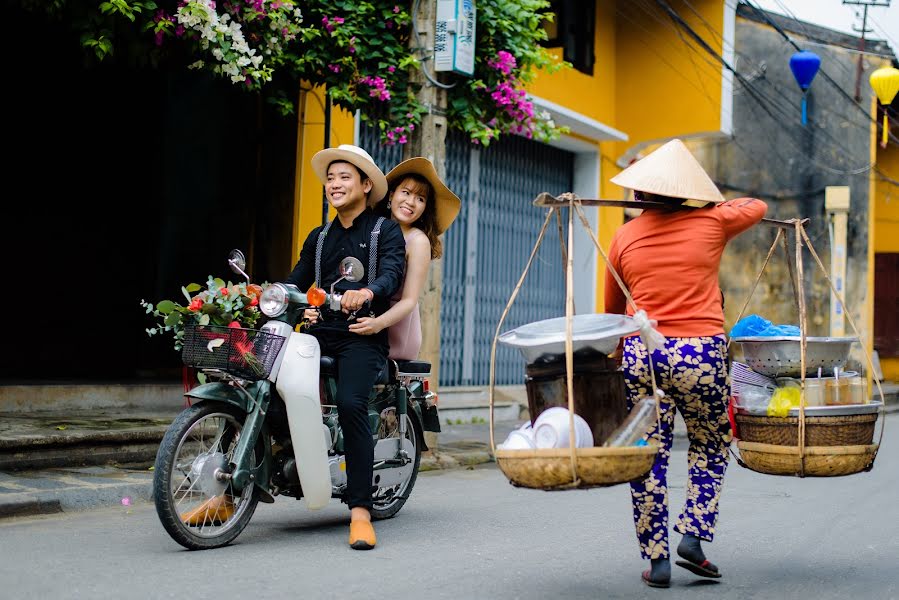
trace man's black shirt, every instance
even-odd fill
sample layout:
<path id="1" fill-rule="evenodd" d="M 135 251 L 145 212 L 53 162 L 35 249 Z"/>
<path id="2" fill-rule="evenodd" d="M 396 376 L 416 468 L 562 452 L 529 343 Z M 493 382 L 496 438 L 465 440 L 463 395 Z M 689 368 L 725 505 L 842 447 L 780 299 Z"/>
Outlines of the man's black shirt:
<path id="1" fill-rule="evenodd" d="M 365 276 L 358 282 L 340 281 L 334 289 L 342 293 L 349 290 L 358 290 L 366 287 L 373 292 L 372 310 L 377 316 L 389 309 L 391 296 L 398 290 L 402 282 L 405 268 L 405 241 L 398 223 L 388 219 L 382 223 L 378 244 L 378 261 L 377 276 L 372 284 L 368 285 L 371 234 L 379 217 L 367 208 L 353 222 L 348 228 L 344 228 L 339 219 L 335 218 L 324 240 L 321 256 L 321 281 L 315 283 L 329 293 L 332 283 L 339 278 L 339 262 L 349 256 L 358 257 L 366 270 Z M 324 226 L 320 226 L 312 231 L 304 242 L 299 259 L 287 280 L 305 292 L 314 281 L 316 246 L 319 234 Z M 326 321 L 323 326 L 345 329 L 349 326 L 343 318 L 336 321 Z"/>

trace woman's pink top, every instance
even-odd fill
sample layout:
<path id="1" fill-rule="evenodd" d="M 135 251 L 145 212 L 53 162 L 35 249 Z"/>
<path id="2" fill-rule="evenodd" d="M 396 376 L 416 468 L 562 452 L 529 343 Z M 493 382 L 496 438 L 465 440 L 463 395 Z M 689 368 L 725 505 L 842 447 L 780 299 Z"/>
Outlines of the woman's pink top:
<path id="1" fill-rule="evenodd" d="M 416 303 L 412 311 L 406 316 L 388 328 L 389 350 L 389 358 L 396 360 L 417 360 L 422 340 L 420 316 L 418 303 Z M 405 285 L 405 278 L 403 284 L 391 299 L 391 307 L 401 299 Z"/>

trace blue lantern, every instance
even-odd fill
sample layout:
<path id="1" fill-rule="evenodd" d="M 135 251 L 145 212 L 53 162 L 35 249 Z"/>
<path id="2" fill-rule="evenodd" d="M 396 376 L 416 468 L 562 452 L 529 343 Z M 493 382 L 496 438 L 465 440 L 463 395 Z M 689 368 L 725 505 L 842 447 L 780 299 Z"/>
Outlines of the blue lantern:
<path id="1" fill-rule="evenodd" d="M 815 53 L 808 51 L 801 51 L 792 55 L 790 59 L 790 67 L 797 82 L 803 92 L 802 101 L 802 124 L 807 125 L 807 108 L 806 95 L 809 88 L 820 67 L 821 59 Z"/>

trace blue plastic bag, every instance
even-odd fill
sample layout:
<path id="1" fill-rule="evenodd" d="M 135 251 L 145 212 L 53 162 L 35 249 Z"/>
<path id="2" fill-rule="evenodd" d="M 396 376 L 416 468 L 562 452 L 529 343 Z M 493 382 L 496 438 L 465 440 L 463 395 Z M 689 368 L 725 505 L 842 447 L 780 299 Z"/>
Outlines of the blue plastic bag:
<path id="1" fill-rule="evenodd" d="M 757 336 L 767 329 L 774 325 L 768 320 L 758 315 L 748 315 L 739 320 L 733 327 L 730 332 L 730 337 L 742 337 Z"/>
<path id="2" fill-rule="evenodd" d="M 785 324 L 777 325 L 758 315 L 748 315 L 738 321 L 730 331 L 730 337 L 769 337 L 800 336 L 801 332 L 798 326 Z"/>

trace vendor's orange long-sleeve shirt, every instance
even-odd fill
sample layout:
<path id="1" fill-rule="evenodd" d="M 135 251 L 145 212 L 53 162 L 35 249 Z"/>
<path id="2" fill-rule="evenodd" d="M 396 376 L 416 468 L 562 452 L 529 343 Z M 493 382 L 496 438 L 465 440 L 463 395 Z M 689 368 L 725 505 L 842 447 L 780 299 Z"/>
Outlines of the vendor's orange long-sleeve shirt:
<path id="1" fill-rule="evenodd" d="M 649 318 L 658 320 L 658 330 L 667 337 L 702 337 L 724 333 L 724 318 L 718 278 L 719 263 L 727 242 L 761 220 L 768 207 L 761 199 L 741 198 L 700 209 L 672 211 L 660 209 L 647 209 L 639 216 L 618 229 L 610 245 L 609 258 L 633 297 L 638 308 L 645 310 Z M 607 313 L 632 314 L 623 293 L 608 270 L 605 279 L 605 309 Z"/>

